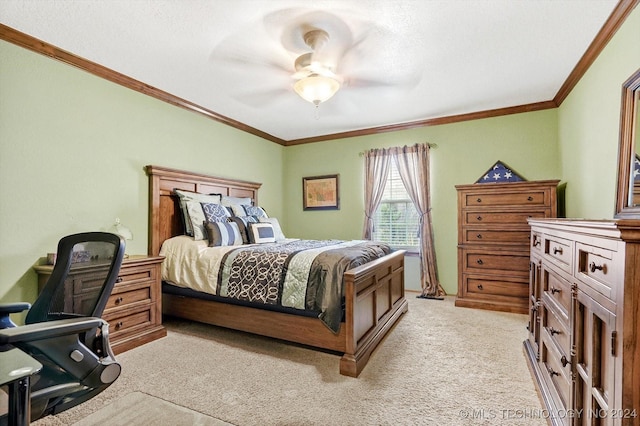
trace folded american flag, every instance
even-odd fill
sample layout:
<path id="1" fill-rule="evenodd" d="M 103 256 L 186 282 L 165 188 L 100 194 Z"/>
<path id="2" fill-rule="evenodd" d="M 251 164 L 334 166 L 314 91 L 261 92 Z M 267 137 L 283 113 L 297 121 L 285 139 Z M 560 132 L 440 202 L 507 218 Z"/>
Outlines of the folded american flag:
<path id="1" fill-rule="evenodd" d="M 507 165 L 500 161 L 498 161 L 480 178 L 475 183 L 497 183 L 514 182 L 525 181 L 525 179 L 520 176 L 507 166 Z"/>

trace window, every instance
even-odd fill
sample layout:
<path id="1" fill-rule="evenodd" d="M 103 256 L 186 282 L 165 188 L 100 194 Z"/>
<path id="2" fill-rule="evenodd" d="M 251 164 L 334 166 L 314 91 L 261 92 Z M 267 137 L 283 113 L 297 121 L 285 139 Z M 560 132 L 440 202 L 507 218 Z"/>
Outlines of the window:
<path id="1" fill-rule="evenodd" d="M 419 234 L 419 215 L 403 184 L 394 161 L 391 161 L 389 168 L 389 175 L 381 202 L 374 216 L 374 222 L 373 239 L 379 241 L 385 242 L 396 248 L 413 249 L 417 249 L 420 243 Z"/>

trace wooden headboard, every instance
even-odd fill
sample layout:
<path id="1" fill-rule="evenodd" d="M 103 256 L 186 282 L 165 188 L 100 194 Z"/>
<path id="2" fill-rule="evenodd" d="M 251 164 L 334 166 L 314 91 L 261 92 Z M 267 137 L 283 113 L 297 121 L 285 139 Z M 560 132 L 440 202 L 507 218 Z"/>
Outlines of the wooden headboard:
<path id="1" fill-rule="evenodd" d="M 253 201 L 254 205 L 258 205 L 258 190 L 262 184 L 251 182 L 218 177 L 150 165 L 144 167 L 149 178 L 149 229 L 148 254 L 158 256 L 162 244 L 166 239 L 183 234 L 183 226 L 177 197 L 173 192 L 174 188 L 206 194 L 219 194 L 237 197 L 250 197 Z"/>

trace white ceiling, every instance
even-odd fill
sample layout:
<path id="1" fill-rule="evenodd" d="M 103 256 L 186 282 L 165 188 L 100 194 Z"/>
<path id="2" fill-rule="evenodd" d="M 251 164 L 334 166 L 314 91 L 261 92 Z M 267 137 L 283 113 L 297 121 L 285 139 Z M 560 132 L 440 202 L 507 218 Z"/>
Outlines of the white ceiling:
<path id="1" fill-rule="evenodd" d="M 617 4 L 617 0 L 188 0 L 29 0 L 1 0 L 0 22 L 48 43 L 286 141 L 383 126 L 547 101 L 553 99 Z M 333 42 L 349 47 L 336 66 L 339 74 L 346 80 L 341 90 L 330 100 L 320 105 L 317 118 L 313 105 L 299 98 L 292 88 L 295 58 L 305 51 L 295 25 L 305 20 L 327 28 Z"/>

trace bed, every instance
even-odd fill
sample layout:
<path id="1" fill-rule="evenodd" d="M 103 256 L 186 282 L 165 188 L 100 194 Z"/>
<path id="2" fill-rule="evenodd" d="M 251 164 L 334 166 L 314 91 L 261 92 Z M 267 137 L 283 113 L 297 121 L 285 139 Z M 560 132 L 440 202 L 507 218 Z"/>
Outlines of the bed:
<path id="1" fill-rule="evenodd" d="M 163 282 L 162 312 L 167 315 L 270 337 L 340 353 L 340 373 L 347 376 L 357 377 L 363 369 L 377 346 L 407 310 L 407 303 L 404 292 L 404 251 L 393 251 L 384 256 L 348 270 L 343 273 L 344 293 L 342 319 L 337 332 L 328 327 L 326 323 L 316 317 L 298 315 L 292 312 L 266 309 L 221 301 L 196 292 L 167 291 L 172 287 Z M 221 194 L 232 197 L 249 197 L 255 206 L 259 205 L 258 198 L 259 183 L 223 178 L 150 165 L 145 168 L 149 179 L 149 255 L 159 255 L 164 241 L 184 234 L 180 207 L 174 190 L 178 189 L 205 194 Z"/>

